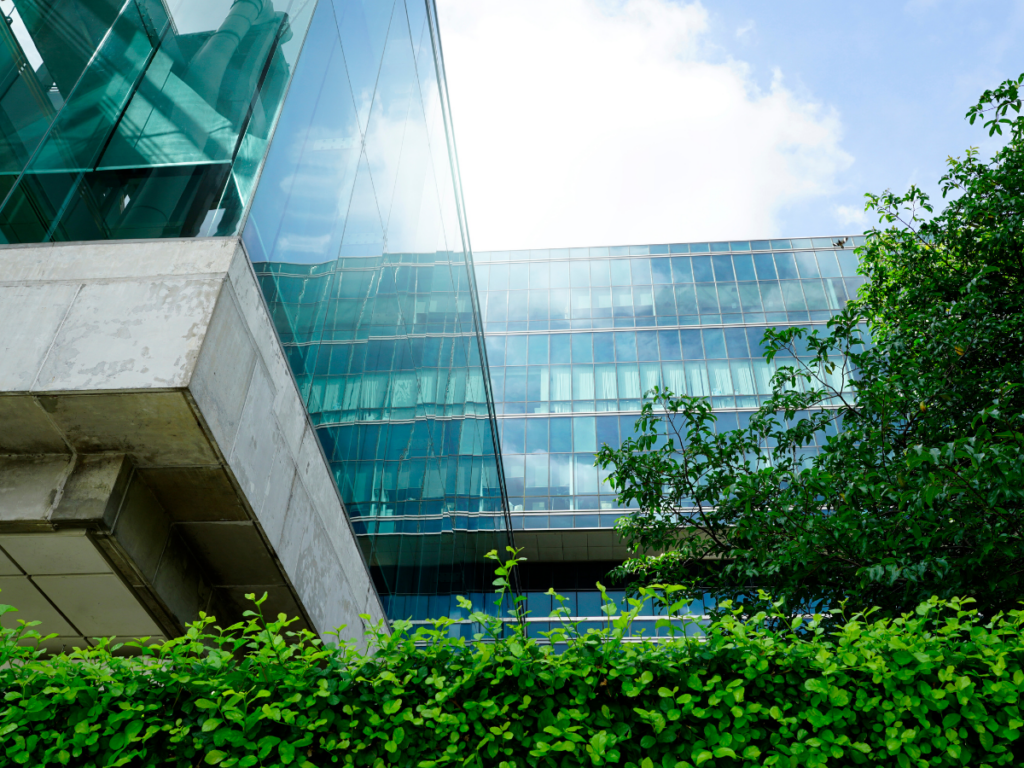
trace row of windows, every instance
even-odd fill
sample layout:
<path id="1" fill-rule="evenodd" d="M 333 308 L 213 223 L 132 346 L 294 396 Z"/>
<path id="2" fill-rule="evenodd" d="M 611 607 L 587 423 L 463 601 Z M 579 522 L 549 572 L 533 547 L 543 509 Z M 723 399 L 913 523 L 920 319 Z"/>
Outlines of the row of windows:
<path id="1" fill-rule="evenodd" d="M 628 317 L 596 319 L 549 320 L 483 323 L 486 335 L 493 334 L 579 330 L 602 330 L 616 328 L 633 328 L 713 326 L 783 324 L 803 324 L 827 321 L 837 315 L 839 311 L 826 310 L 820 311 L 719 314 L 708 314 L 688 316 Z M 430 333 L 442 331 L 429 325 L 415 330 Z"/>
<path id="2" fill-rule="evenodd" d="M 603 444 L 618 449 L 623 439 L 633 436 L 638 413 L 601 416 L 584 416 L 541 418 L 498 418 L 503 456 L 506 461 L 518 454 L 527 454 L 545 459 L 549 453 L 564 455 L 560 461 L 567 465 L 570 459 L 565 454 L 577 453 L 577 463 L 593 465 L 593 453 Z M 717 412 L 715 427 L 719 433 L 747 427 L 753 411 Z M 830 426 L 826 432 L 817 436 L 816 445 L 824 445 L 828 436 L 837 434 L 836 426 Z M 801 411 L 793 420 L 793 425 L 807 415 Z M 664 436 L 658 442 L 663 442 Z"/>
<path id="3" fill-rule="evenodd" d="M 820 279 L 735 283 L 678 284 L 672 285 L 486 292 L 481 294 L 481 309 L 484 320 L 489 323 L 496 322 L 559 319 L 668 316 L 776 312 L 833 311 L 842 309 L 863 283 L 863 278 L 828 278 Z"/>
<path id="4" fill-rule="evenodd" d="M 743 252 L 777 250 L 844 248 L 848 249 L 865 245 L 865 238 L 861 236 L 837 236 L 839 237 L 739 241 L 665 244 L 579 248 L 522 250 L 516 251 L 483 251 L 474 253 L 474 260 L 483 262 L 496 261 L 543 260 L 554 259 L 594 259 L 620 256 Z"/>
<path id="5" fill-rule="evenodd" d="M 599 333 L 504 335 L 488 335 L 485 340 L 490 367 L 554 363 L 558 364 L 696 360 L 761 357 L 764 348 L 761 343 L 767 327 L 762 327 L 603 332 Z M 807 354 L 806 340 L 799 340 L 795 346 L 796 355 Z M 822 335 L 828 330 L 824 325 L 808 326 Z"/>
<path id="6" fill-rule="evenodd" d="M 521 366 L 492 369 L 491 375 L 493 396 L 496 402 L 538 402 L 631 400 L 638 404 L 646 393 L 657 386 L 677 394 L 698 397 L 720 397 L 770 395 L 772 391 L 771 380 L 776 371 L 775 362 L 769 363 L 761 359 L 746 360 L 696 361 L 684 363 L 631 363 L 561 366 Z M 815 371 L 829 387 L 841 392 L 850 388 L 849 372 L 837 366 L 831 371 Z M 621 410 L 630 410 L 639 406 L 622 406 Z"/>
<path id="7" fill-rule="evenodd" d="M 731 255 L 695 256 L 648 259 L 640 258 L 572 262 L 564 261 L 508 264 L 476 265 L 475 272 L 478 291 L 500 291 L 512 289 L 541 289 L 579 287 L 600 287 L 662 284 L 747 281 L 828 277 L 853 277 L 857 275 L 858 260 L 852 251 L 806 251 Z"/>

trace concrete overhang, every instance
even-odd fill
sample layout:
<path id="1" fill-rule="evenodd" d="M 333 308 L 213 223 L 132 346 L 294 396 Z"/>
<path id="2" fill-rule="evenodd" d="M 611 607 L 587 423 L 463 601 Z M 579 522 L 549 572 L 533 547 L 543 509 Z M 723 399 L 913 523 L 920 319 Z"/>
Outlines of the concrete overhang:
<path id="1" fill-rule="evenodd" d="M 269 594 L 265 612 L 293 614 L 322 636 L 345 624 L 344 637 L 362 637 L 361 613 L 380 620 L 384 614 L 318 440 L 312 428 L 245 252 L 236 238 L 75 243 L 0 247 L 0 601 L 20 608 L 4 618 L 40 619 L 40 630 L 60 635 L 55 645 L 81 645 L 94 636 L 174 636 L 203 610 L 216 615 L 223 626 L 239 619 L 248 606 L 245 593 Z"/>

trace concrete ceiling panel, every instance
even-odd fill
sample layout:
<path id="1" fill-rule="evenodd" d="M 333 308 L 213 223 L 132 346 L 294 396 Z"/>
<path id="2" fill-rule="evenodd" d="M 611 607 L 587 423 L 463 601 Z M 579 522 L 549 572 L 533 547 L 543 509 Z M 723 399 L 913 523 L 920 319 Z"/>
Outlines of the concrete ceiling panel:
<path id="1" fill-rule="evenodd" d="M 83 533 L 69 533 L 23 534 L 0 535 L 0 545 L 23 570 L 30 575 L 91 574 L 112 573 L 111 568 L 92 543 Z"/>
<path id="2" fill-rule="evenodd" d="M 27 521 L 38 521 L 46 518 L 52 506 L 55 490 L 68 466 L 68 457 L 61 455 L 40 455 L 36 456 L 8 456 L 0 458 L 0 522 Z"/>
<path id="3" fill-rule="evenodd" d="M 73 394 L 39 397 L 40 401 L 77 451 L 86 453 L 101 452 L 128 453 L 139 466 L 175 466 L 218 465 L 218 459 L 182 392 L 135 392 L 130 393 Z"/>
<path id="4" fill-rule="evenodd" d="M 0 576 L 22 575 L 23 571 L 4 553 L 0 551 Z M 4 601 L 0 598 L 0 602 Z"/>
<path id="5" fill-rule="evenodd" d="M 182 523 L 175 526 L 176 530 L 182 534 L 191 549 L 206 565 L 209 577 L 215 586 L 279 585 L 284 583 L 278 567 L 273 560 L 262 538 L 251 522 L 210 522 L 206 523 Z"/>
<path id="6" fill-rule="evenodd" d="M 53 576 L 41 576 L 34 579 L 39 588 L 86 637 L 103 636 L 140 636 L 160 634 L 160 630 L 116 575 L 103 575 Z"/>
<path id="7" fill-rule="evenodd" d="M 0 433 L 0 454 L 6 453 L 15 454 L 31 453 L 68 454 L 70 450 L 57 429 L 50 421 L 45 412 L 33 397 L 27 395 L 0 395 L 0 424 L 4 425 Z"/>
<path id="8" fill-rule="evenodd" d="M 218 520 L 248 520 L 247 515 L 225 470 L 220 467 L 174 467 L 170 468 L 140 468 L 137 473 L 152 490 L 172 519 L 179 522 L 192 522 Z"/>
<path id="9" fill-rule="evenodd" d="M 41 622 L 34 629 L 44 635 L 54 633 L 65 637 L 79 634 L 54 607 L 27 576 L 2 576 L 0 580 L 0 603 L 14 606 L 18 611 L 5 613 L 0 621 L 5 628 L 16 628 L 19 620 Z"/>

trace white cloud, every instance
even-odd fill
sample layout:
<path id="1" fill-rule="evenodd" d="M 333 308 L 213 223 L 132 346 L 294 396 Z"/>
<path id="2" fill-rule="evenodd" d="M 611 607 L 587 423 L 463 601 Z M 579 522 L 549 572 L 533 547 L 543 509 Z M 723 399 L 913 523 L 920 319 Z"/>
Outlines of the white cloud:
<path id="1" fill-rule="evenodd" d="M 843 226 L 850 227 L 859 231 L 863 231 L 871 226 L 872 220 L 868 213 L 864 210 L 863 206 L 845 205 L 837 205 L 835 208 L 835 214 L 836 218 Z"/>
<path id="2" fill-rule="evenodd" d="M 476 250 L 740 238 L 776 235 L 777 214 L 792 202 L 835 192 L 837 175 L 853 161 L 840 147 L 841 123 L 835 110 L 795 97 L 775 71 L 769 90 L 758 89 L 747 66 L 710 50 L 707 40 L 710 19 L 702 4 L 658 0 L 439 0 L 442 35 L 471 234 Z"/>
<path id="3" fill-rule="evenodd" d="M 755 29 L 755 22 L 751 19 L 746 22 L 745 24 L 738 28 L 735 33 L 737 38 L 741 39 L 743 38 Z"/>

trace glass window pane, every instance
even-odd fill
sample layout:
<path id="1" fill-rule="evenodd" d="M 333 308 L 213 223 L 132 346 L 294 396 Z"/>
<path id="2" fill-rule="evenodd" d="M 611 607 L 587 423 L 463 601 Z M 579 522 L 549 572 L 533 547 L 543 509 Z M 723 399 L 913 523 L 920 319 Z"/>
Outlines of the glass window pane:
<path id="1" fill-rule="evenodd" d="M 801 289 L 800 281 L 795 280 L 791 281 L 781 281 L 783 297 L 787 311 L 804 311 L 807 309 Z"/>
<path id="2" fill-rule="evenodd" d="M 693 269 L 694 281 L 698 283 L 705 282 L 714 282 L 714 276 L 711 264 L 711 256 L 695 256 L 691 258 L 691 264 Z"/>
<path id="3" fill-rule="evenodd" d="M 690 259 L 685 257 L 675 257 L 670 259 L 672 266 L 673 283 L 684 283 L 693 282 L 693 274 Z"/>
<path id="4" fill-rule="evenodd" d="M 620 364 L 616 365 L 617 371 L 618 395 L 619 399 L 640 399 L 642 393 L 640 385 L 639 371 L 636 364 Z"/>
<path id="5" fill-rule="evenodd" d="M 592 334 L 586 333 L 575 333 L 571 335 L 572 353 L 572 363 L 588 363 L 593 361 L 592 340 Z"/>
<path id="6" fill-rule="evenodd" d="M 818 266 L 817 261 L 813 252 L 808 251 L 806 252 L 800 252 L 796 254 L 796 259 L 799 271 L 800 278 L 814 278 L 819 276 Z"/>
<path id="7" fill-rule="evenodd" d="M 795 279 L 799 276 L 797 271 L 795 258 L 793 253 L 775 253 L 775 260 L 780 279 Z"/>
<path id="8" fill-rule="evenodd" d="M 570 287 L 569 262 L 565 261 L 550 262 L 550 286 L 553 288 L 566 288 Z"/>
<path id="9" fill-rule="evenodd" d="M 643 361 L 655 361 L 659 359 L 658 346 L 658 339 L 657 332 L 653 331 L 638 331 L 636 335 L 637 347 L 637 359 Z"/>
<path id="10" fill-rule="evenodd" d="M 573 379 L 572 388 L 572 395 L 574 400 L 595 400 L 595 387 L 594 370 L 592 365 L 586 365 L 574 364 L 572 367 L 572 375 Z"/>
<path id="11" fill-rule="evenodd" d="M 501 435 L 502 452 L 507 454 L 524 453 L 525 445 L 525 419 L 501 419 L 502 426 Z"/>
<path id="12" fill-rule="evenodd" d="M 822 277 L 837 277 L 841 276 L 835 252 L 833 251 L 818 251 L 816 254 L 820 272 Z"/>
<path id="13" fill-rule="evenodd" d="M 626 286 L 630 285 L 631 278 L 630 267 L 630 260 L 613 260 L 610 262 L 611 274 L 611 285 L 616 286 Z"/>
<path id="14" fill-rule="evenodd" d="M 651 260 L 638 258 L 630 259 L 631 281 L 631 285 L 642 285 L 651 284 L 652 280 Z"/>
<path id="15" fill-rule="evenodd" d="M 571 367 L 567 365 L 553 365 L 550 369 L 551 373 L 550 394 L 551 401 L 567 401 L 572 399 L 572 384 Z"/>
<path id="16" fill-rule="evenodd" d="M 763 311 L 757 283 L 739 283 L 738 289 L 742 310 L 748 313 L 758 313 Z"/>
<path id="17" fill-rule="evenodd" d="M 710 395 L 710 391 L 706 366 L 703 362 L 689 362 L 685 364 L 687 383 L 687 391 L 690 396 L 699 397 L 706 397 Z"/>
<path id="18" fill-rule="evenodd" d="M 653 290 L 651 286 L 646 286 L 634 286 L 632 290 L 632 299 L 634 316 L 639 317 L 654 317 L 654 305 Z"/>
<path id="19" fill-rule="evenodd" d="M 731 282 L 735 280 L 732 264 L 732 257 L 725 255 L 717 255 L 712 257 L 712 263 L 715 280 L 720 282 L 727 281 Z"/>
<path id="20" fill-rule="evenodd" d="M 573 448 L 572 439 L 572 418 L 555 418 L 550 420 L 550 446 L 549 450 L 554 453 L 563 452 L 572 452 Z"/>
<path id="21" fill-rule="evenodd" d="M 505 402 L 521 402 L 526 400 L 527 381 L 526 366 L 505 367 L 505 385 L 504 398 Z"/>
<path id="22" fill-rule="evenodd" d="M 595 362 L 614 362 L 614 352 L 613 337 L 612 333 L 597 333 L 593 335 L 594 357 Z"/>
<path id="23" fill-rule="evenodd" d="M 612 316 L 612 288 L 598 288 L 596 287 L 591 289 L 592 299 L 591 316 L 597 318 L 607 318 Z"/>
<path id="24" fill-rule="evenodd" d="M 554 320 L 559 319 L 570 319 L 570 291 L 566 289 L 554 289 L 549 292 L 550 305 L 549 312 L 550 318 Z"/>
<path id="25" fill-rule="evenodd" d="M 595 366 L 595 397 L 599 400 L 606 400 L 617 399 L 617 394 L 616 371 L 615 366 L 611 364 Z"/>
<path id="26" fill-rule="evenodd" d="M 530 276 L 529 289 L 548 289 L 550 286 L 550 270 L 548 262 L 529 263 L 529 272 Z"/>
<path id="27" fill-rule="evenodd" d="M 761 292 L 762 301 L 766 312 L 776 312 L 785 310 L 782 300 L 782 294 L 779 282 L 765 282 L 759 284 Z"/>
<path id="28" fill-rule="evenodd" d="M 732 257 L 737 281 L 752 281 L 757 279 L 753 262 L 753 258 L 749 255 L 737 255 Z"/>
<path id="29" fill-rule="evenodd" d="M 614 336 L 616 360 L 622 362 L 635 362 L 637 358 L 636 336 L 635 332 L 630 331 L 628 332 L 615 332 Z"/>
<path id="30" fill-rule="evenodd" d="M 528 337 L 524 335 L 515 335 L 506 337 L 506 353 L 505 364 L 511 366 L 525 365 L 527 362 L 527 345 Z"/>
<path id="31" fill-rule="evenodd" d="M 768 253 L 760 253 L 753 256 L 758 280 L 773 280 L 777 279 L 774 261 L 772 254 Z"/>
<path id="32" fill-rule="evenodd" d="M 677 315 L 675 303 L 673 286 L 669 285 L 656 285 L 654 288 L 654 301 L 656 314 L 660 317 L 668 317 Z"/>
<path id="33" fill-rule="evenodd" d="M 548 419 L 542 418 L 531 418 L 526 420 L 526 442 L 525 453 L 548 452 Z"/>
<path id="34" fill-rule="evenodd" d="M 590 265 L 586 262 L 570 262 L 570 278 L 571 286 L 575 288 L 580 287 L 590 287 Z"/>
<path id="35" fill-rule="evenodd" d="M 748 352 L 746 332 L 744 328 L 725 328 L 724 333 L 730 358 L 746 358 L 750 356 Z"/>
<path id="36" fill-rule="evenodd" d="M 728 356 L 726 350 L 724 337 L 722 329 L 706 329 L 702 331 L 705 352 L 707 358 L 725 358 Z"/>
<path id="37" fill-rule="evenodd" d="M 490 266 L 489 283 L 489 290 L 494 291 L 504 291 L 508 289 L 509 283 L 508 264 L 498 264 Z"/>
<path id="38" fill-rule="evenodd" d="M 718 283 L 718 293 L 720 306 L 722 314 L 729 313 L 736 313 L 740 312 L 740 306 L 737 287 L 736 283 Z"/>
<path id="39" fill-rule="evenodd" d="M 716 288 L 714 284 L 702 284 L 698 283 L 696 287 L 697 298 L 697 302 L 700 313 L 705 314 L 714 314 L 719 312 L 719 309 Z"/>
<path id="40" fill-rule="evenodd" d="M 675 330 L 658 330 L 658 336 L 660 351 L 660 359 L 669 361 L 682 359 L 682 352 L 679 340 L 679 332 Z"/>
<path id="41" fill-rule="evenodd" d="M 532 365 L 537 364 L 548 364 L 548 335 L 540 335 L 532 334 L 528 336 L 528 363 Z"/>
<path id="42" fill-rule="evenodd" d="M 687 394 L 683 362 L 667 362 L 662 364 L 664 388 L 670 392 L 677 395 Z"/>
<path id="43" fill-rule="evenodd" d="M 857 270 L 859 263 L 859 259 L 853 251 L 850 250 L 836 251 L 843 277 L 852 277 L 857 275 Z"/>
<path id="44" fill-rule="evenodd" d="M 652 276 L 652 282 L 656 284 L 667 284 L 672 282 L 670 259 L 664 258 L 658 258 L 650 260 Z"/>
<path id="45" fill-rule="evenodd" d="M 732 361 L 730 364 L 733 384 L 737 395 L 752 395 L 756 394 L 756 387 L 754 381 L 750 362 L 746 360 L 740 361 Z"/>
<path id="46" fill-rule="evenodd" d="M 729 364 L 726 360 L 713 360 L 708 362 L 708 372 L 712 396 L 728 396 L 734 394 Z"/>
<path id="47" fill-rule="evenodd" d="M 822 284 L 820 280 L 805 280 L 800 282 L 802 283 L 809 310 L 826 310 L 830 308 Z"/>
<path id="48" fill-rule="evenodd" d="M 675 285 L 675 297 L 677 314 L 681 316 L 698 314 L 698 309 L 694 289 L 694 285 L 685 283 Z"/>
<path id="49" fill-rule="evenodd" d="M 679 331 L 684 359 L 689 360 L 700 360 L 704 359 L 704 354 L 700 330 L 689 330 L 685 329 Z"/>
<path id="50" fill-rule="evenodd" d="M 592 314 L 591 295 L 591 290 L 588 288 L 573 288 L 571 291 L 571 316 L 575 319 L 589 318 Z"/>
<path id="51" fill-rule="evenodd" d="M 529 320 L 539 321 L 548 319 L 549 313 L 548 291 L 544 290 L 533 289 L 527 292 L 529 296 Z"/>
<path id="52" fill-rule="evenodd" d="M 528 319 L 529 291 L 509 291 L 508 318 L 509 321 L 525 321 Z M 546 300 L 546 292 L 544 297 Z"/>

